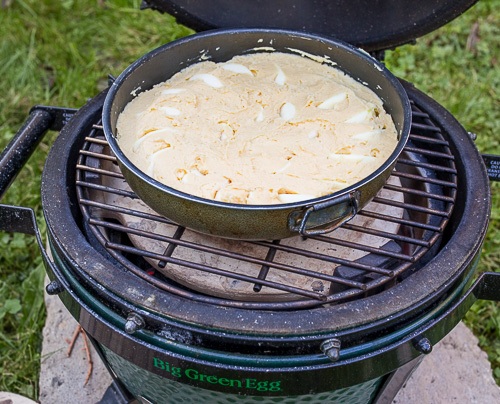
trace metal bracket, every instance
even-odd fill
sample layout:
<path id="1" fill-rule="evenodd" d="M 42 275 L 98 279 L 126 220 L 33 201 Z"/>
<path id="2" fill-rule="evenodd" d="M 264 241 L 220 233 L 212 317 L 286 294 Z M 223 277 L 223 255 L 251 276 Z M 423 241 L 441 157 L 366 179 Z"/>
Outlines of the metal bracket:
<path id="1" fill-rule="evenodd" d="M 122 389 L 115 380 L 107 389 L 104 394 L 100 401 L 95 404 L 141 404 L 138 400 L 131 398 L 125 396 Z"/>
<path id="2" fill-rule="evenodd" d="M 69 121 L 78 110 L 77 109 L 58 107 L 40 105 L 36 105 L 30 110 L 30 114 L 36 111 L 44 111 L 50 114 L 52 121 L 48 129 L 55 131 L 60 131 Z"/>

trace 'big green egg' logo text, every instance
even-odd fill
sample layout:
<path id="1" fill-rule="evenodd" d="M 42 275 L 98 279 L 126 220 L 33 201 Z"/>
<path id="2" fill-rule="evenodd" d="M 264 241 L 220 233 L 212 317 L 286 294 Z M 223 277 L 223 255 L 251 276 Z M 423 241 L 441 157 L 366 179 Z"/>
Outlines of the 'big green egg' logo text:
<path id="1" fill-rule="evenodd" d="M 256 379 L 247 378 L 237 379 L 224 378 L 213 375 L 207 375 L 191 368 L 183 370 L 179 367 L 172 366 L 168 363 L 157 358 L 153 358 L 153 365 L 155 368 L 163 370 L 167 373 L 174 377 L 181 378 L 186 378 L 192 380 L 196 380 L 203 383 L 218 384 L 222 386 L 227 386 L 233 388 L 239 388 L 254 389 L 258 391 L 281 391 L 280 387 L 281 381 L 260 381 Z"/>

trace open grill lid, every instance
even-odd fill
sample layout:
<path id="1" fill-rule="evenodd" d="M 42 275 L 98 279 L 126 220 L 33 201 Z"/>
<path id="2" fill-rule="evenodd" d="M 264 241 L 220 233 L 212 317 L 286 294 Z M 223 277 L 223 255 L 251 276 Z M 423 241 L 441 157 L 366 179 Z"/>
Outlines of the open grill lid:
<path id="1" fill-rule="evenodd" d="M 197 31 L 218 28 L 277 28 L 311 32 L 340 39 L 371 52 L 389 49 L 412 41 L 446 24 L 470 8 L 478 0 L 420 0 L 417 5 L 414 1 L 392 0 L 375 0 L 371 1 L 357 0 L 216 0 L 209 1 L 193 0 L 144 0 L 142 8 L 150 7 L 173 15 L 181 23 Z"/>

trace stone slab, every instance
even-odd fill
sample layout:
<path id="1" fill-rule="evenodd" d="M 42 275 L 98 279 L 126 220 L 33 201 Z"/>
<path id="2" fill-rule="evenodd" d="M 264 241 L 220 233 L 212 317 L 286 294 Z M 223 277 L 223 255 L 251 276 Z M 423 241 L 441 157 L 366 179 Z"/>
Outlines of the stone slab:
<path id="1" fill-rule="evenodd" d="M 41 404 L 65 404 L 70 403 L 93 404 L 99 401 L 112 380 L 103 363 L 90 343 L 88 343 L 93 364 L 92 375 L 85 386 L 89 368 L 89 364 L 84 347 L 83 335 L 81 333 L 77 338 L 70 356 L 66 355 L 70 344 L 66 340 L 71 340 L 78 325 L 76 321 L 71 315 L 58 297 L 45 294 L 45 302 L 47 310 L 47 318 L 43 333 L 41 369 L 39 384 L 40 395 L 39 400 Z"/>
<path id="2" fill-rule="evenodd" d="M 490 363 L 485 352 L 478 347 L 478 340 L 473 334 L 463 323 L 459 323 L 452 331 L 435 346 L 431 354 L 427 355 L 395 398 L 392 404 L 408 404 L 412 403 L 429 404 L 487 404 L 500 403 L 500 389 L 493 377 Z"/>
<path id="3" fill-rule="evenodd" d="M 8 392 L 0 392 L 0 404 L 36 404 L 36 402 L 30 399 L 20 395 Z"/>

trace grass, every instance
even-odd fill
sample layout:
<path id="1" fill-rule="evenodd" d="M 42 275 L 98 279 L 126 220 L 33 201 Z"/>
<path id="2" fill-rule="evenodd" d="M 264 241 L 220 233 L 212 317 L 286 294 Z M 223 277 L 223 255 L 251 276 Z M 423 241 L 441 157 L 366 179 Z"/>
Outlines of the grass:
<path id="1" fill-rule="evenodd" d="M 117 75 L 134 60 L 159 45 L 190 33 L 188 29 L 176 24 L 171 17 L 156 12 L 139 10 L 140 0 L 86 1 L 12 0 L 1 2 L 6 6 L 0 13 L 0 81 L 2 92 L 0 99 L 0 149 L 4 147 L 21 125 L 32 105 L 41 104 L 78 108 L 106 86 L 108 74 Z M 500 0 L 483 0 L 466 13 L 446 26 L 418 40 L 416 46 L 403 46 L 387 53 L 386 62 L 389 68 L 400 77 L 412 82 L 451 111 L 467 129 L 478 134 L 477 146 L 483 153 L 500 154 L 500 68 L 498 58 L 500 54 Z M 41 331 L 45 318 L 43 299 L 43 268 L 35 241 L 31 237 L 0 232 L 0 374 L 0 389 L 22 394 L 35 399 L 39 396 L 37 384 L 40 359 Z M 57 133 L 49 133 L 32 157 L 2 201 L 4 203 L 33 207 L 43 232 L 43 221 L 40 203 L 40 177 L 48 150 Z M 493 365 L 496 378 L 500 383 L 500 311 L 497 303 L 479 301 L 467 315 L 466 322 L 479 338 Z M 481 272 L 500 269 L 500 205 L 498 184 L 492 184 L 493 202 L 492 217 L 480 264 Z"/>
<path id="2" fill-rule="evenodd" d="M 189 30 L 174 23 L 173 18 L 153 11 L 139 11 L 140 1 L 33 1 L 13 0 L 0 13 L 0 81 L 2 89 L 0 100 L 0 146 L 2 150 L 21 125 L 33 105 L 40 104 L 78 108 L 106 87 L 108 74 L 117 75 L 135 59 L 164 43 L 188 34 Z M 0 232 L 0 364 L 0 390 L 14 392 L 36 399 L 38 395 L 38 376 L 40 365 L 41 331 L 45 320 L 45 309 L 43 303 L 43 267 L 36 243 L 32 237 Z M 48 150 L 57 133 L 49 133 L 33 155 L 3 199 L 2 203 L 32 207 L 36 210 L 39 226 L 44 226 L 40 204 L 40 177 Z"/>

